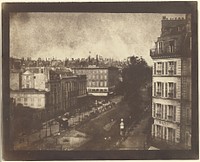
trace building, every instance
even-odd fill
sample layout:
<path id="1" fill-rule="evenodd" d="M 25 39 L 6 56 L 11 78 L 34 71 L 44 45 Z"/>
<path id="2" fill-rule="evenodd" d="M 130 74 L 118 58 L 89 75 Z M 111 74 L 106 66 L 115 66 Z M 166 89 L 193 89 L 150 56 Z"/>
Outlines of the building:
<path id="1" fill-rule="evenodd" d="M 73 68 L 74 73 L 78 75 L 86 75 L 87 77 L 87 91 L 89 95 L 98 96 L 108 96 L 108 95 L 113 93 L 115 89 L 115 86 L 118 84 L 119 80 L 119 73 L 118 68 L 114 67 L 107 67 L 109 68 L 101 67 L 91 66 L 89 67 Z"/>
<path id="2" fill-rule="evenodd" d="M 158 37 L 155 49 L 150 49 L 150 56 L 152 57 L 154 65 L 153 67 L 152 94 L 152 116 L 154 120 L 152 126 L 152 145 L 158 148 L 163 149 L 191 149 L 191 93 L 191 29 L 191 16 L 186 14 L 186 19 L 182 18 L 169 19 L 163 16 L 162 23 L 162 28 L 160 37 Z"/>
<path id="3" fill-rule="evenodd" d="M 45 109 L 46 105 L 48 101 L 47 96 L 47 92 L 45 91 L 41 91 L 34 89 L 24 89 L 20 90 L 11 90 L 10 93 L 10 98 L 13 98 L 15 100 L 15 104 L 17 105 L 21 105 L 21 106 L 33 108 L 38 109 Z"/>
<path id="4" fill-rule="evenodd" d="M 22 75 L 22 87 L 23 89 L 28 88 L 32 88 L 36 89 L 41 90 L 49 91 L 49 88 L 47 83 L 49 79 L 49 72 L 51 69 L 52 68 L 42 67 L 27 67 L 25 72 Z"/>
<path id="5" fill-rule="evenodd" d="M 78 76 L 67 73 L 61 70 L 51 70 L 50 73 L 49 85 L 50 89 L 50 106 L 51 106 L 53 110 L 52 113 L 55 114 L 61 114 L 67 112 L 74 113 L 76 109 L 80 109 L 85 105 L 79 105 L 80 107 L 78 108 L 78 100 L 87 96 L 86 87 L 86 76 Z M 81 104 L 81 102 L 79 103 L 80 104 Z"/>
<path id="6" fill-rule="evenodd" d="M 13 90 L 17 90 L 21 89 L 22 77 L 21 79 L 22 70 L 16 70 L 12 69 L 14 70 L 10 70 L 10 89 Z"/>

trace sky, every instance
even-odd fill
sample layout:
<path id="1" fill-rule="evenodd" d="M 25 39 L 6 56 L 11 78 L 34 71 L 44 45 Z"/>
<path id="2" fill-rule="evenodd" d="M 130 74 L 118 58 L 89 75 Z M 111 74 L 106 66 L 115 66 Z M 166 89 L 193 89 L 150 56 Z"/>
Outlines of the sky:
<path id="1" fill-rule="evenodd" d="M 152 61 L 149 50 L 154 47 L 155 43 L 161 32 L 161 24 L 162 16 L 167 16 L 168 18 L 183 17 L 186 15 L 180 14 L 162 14 L 140 13 L 42 13 L 38 12 L 32 13 L 27 12 L 25 13 L 12 13 L 10 16 L 10 56 L 19 58 L 24 57 L 32 57 L 32 59 L 43 58 L 55 58 L 59 59 L 72 58 L 84 58 L 84 57 L 100 55 L 107 58 L 113 58 L 118 60 L 122 60 L 133 55 L 143 57 L 149 65 L 152 65 Z"/>

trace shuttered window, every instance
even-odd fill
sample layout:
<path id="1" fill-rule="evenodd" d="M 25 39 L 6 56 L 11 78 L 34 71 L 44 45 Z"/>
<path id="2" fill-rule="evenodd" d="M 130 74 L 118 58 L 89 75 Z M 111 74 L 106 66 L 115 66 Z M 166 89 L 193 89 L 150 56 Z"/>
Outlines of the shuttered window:
<path id="1" fill-rule="evenodd" d="M 164 74 L 164 62 L 162 62 L 162 74 Z"/>
<path id="2" fill-rule="evenodd" d="M 161 105 L 161 118 L 163 119 L 164 118 L 163 115 L 164 113 L 163 109 L 163 105 Z"/>
<path id="3" fill-rule="evenodd" d="M 165 62 L 165 72 L 167 76 L 168 73 L 168 62 Z"/>
<path id="4" fill-rule="evenodd" d="M 168 106 L 166 104 L 165 106 L 165 119 L 167 119 L 167 110 Z"/>
<path id="5" fill-rule="evenodd" d="M 173 107 L 174 112 L 173 116 L 173 120 L 176 121 L 176 106 Z"/>
<path id="6" fill-rule="evenodd" d="M 154 73 L 156 76 L 156 63 L 154 63 Z"/>
<path id="7" fill-rule="evenodd" d="M 165 97 L 168 97 L 168 87 L 167 89 L 168 84 L 166 82 L 165 85 Z"/>
<path id="8" fill-rule="evenodd" d="M 155 117 L 155 113 L 156 105 L 154 102 L 153 107 L 152 116 Z"/>
<path id="9" fill-rule="evenodd" d="M 176 98 L 176 83 L 174 83 L 174 98 Z"/>
<path id="10" fill-rule="evenodd" d="M 161 83 L 161 96 L 164 97 L 164 83 Z"/>
<path id="11" fill-rule="evenodd" d="M 176 74 L 177 65 L 175 61 L 174 64 L 174 74 Z"/>

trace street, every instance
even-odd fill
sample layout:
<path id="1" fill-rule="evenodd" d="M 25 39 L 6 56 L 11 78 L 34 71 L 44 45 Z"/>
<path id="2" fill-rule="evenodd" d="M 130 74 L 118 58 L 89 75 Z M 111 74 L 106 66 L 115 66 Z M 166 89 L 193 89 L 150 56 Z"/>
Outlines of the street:
<path id="1" fill-rule="evenodd" d="M 146 128 L 147 123 L 149 118 L 145 116 L 139 123 L 135 123 L 134 119 L 131 118 L 130 113 L 130 109 L 127 104 L 123 101 L 121 96 L 118 96 L 111 99 L 111 102 L 116 104 L 109 109 L 103 110 L 99 113 L 95 115 L 93 110 L 88 111 L 83 114 L 79 114 L 73 117 L 68 120 L 69 128 L 65 130 L 59 128 L 59 123 L 54 120 L 47 122 L 49 123 L 51 122 L 53 124 L 44 124 L 42 129 L 32 133 L 28 136 L 24 136 L 22 141 L 21 141 L 15 145 L 15 149 L 36 150 L 99 150 L 106 150 L 129 149 L 144 149 L 144 144 L 147 136 L 143 133 Z M 120 134 L 120 122 L 123 118 L 125 129 L 125 135 L 123 138 Z"/>

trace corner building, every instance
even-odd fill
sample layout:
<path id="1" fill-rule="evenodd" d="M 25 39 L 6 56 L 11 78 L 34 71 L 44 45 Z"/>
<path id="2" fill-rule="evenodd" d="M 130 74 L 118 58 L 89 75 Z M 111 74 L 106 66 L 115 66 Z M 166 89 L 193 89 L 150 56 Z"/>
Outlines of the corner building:
<path id="1" fill-rule="evenodd" d="M 191 39 L 191 16 L 186 14 L 186 18 L 180 18 L 170 19 L 163 17 L 162 21 L 162 25 L 161 34 L 158 38 L 155 44 L 155 48 L 150 50 L 150 56 L 152 57 L 154 65 L 153 64 L 152 95 L 152 116 L 154 120 L 152 126 L 152 145 L 160 149 L 191 149 L 191 94 L 192 96 L 191 87 Z"/>

